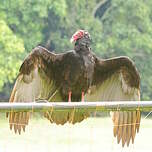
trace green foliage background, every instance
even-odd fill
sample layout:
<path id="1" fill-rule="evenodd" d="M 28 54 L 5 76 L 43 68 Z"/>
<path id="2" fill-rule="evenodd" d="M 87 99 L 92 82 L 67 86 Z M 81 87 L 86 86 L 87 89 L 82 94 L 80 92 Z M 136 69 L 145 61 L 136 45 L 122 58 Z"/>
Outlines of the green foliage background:
<path id="1" fill-rule="evenodd" d="M 122 55 L 126 55 L 132 58 L 135 62 L 140 72 L 141 78 L 141 82 L 142 100 L 148 100 L 152 99 L 152 22 L 152 1 L 146 0 L 79 0 L 9 0 L 0 0 L 0 91 L 1 91 L 0 95 L 1 99 L 8 99 L 11 88 L 17 75 L 20 64 L 26 55 L 30 52 L 32 48 L 40 44 L 55 52 L 63 52 L 73 48 L 73 47 L 69 40 L 74 32 L 79 29 L 85 29 L 89 31 L 93 39 L 92 50 L 99 56 L 105 58 Z M 108 6 L 104 5 L 108 2 Z"/>

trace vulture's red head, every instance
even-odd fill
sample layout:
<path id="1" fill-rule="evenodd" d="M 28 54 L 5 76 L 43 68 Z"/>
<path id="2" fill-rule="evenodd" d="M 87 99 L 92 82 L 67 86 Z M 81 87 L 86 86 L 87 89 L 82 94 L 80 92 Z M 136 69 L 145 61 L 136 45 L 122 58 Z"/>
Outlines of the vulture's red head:
<path id="1" fill-rule="evenodd" d="M 85 45 L 89 46 L 91 42 L 91 38 L 89 33 L 87 32 L 89 31 L 83 30 L 78 30 L 78 31 L 74 33 L 71 39 L 71 43 L 74 43 L 75 45 L 79 44 L 80 45 Z"/>

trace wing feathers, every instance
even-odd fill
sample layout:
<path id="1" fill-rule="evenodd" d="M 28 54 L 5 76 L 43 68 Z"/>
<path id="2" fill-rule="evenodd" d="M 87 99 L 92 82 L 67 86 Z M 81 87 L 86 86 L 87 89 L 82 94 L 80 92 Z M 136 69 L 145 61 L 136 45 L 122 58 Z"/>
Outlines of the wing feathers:
<path id="1" fill-rule="evenodd" d="M 20 71 L 21 71 L 19 75 L 18 76 L 11 95 L 10 98 L 9 102 L 34 102 L 38 99 L 48 99 L 50 91 L 53 89 L 53 91 L 55 86 L 52 79 L 44 71 L 44 70 L 40 64 L 42 64 L 40 57 L 35 60 L 33 56 L 30 54 L 25 60 L 22 65 Z M 9 113 L 9 117 L 10 129 L 12 129 L 14 128 L 15 133 L 21 133 L 21 130 L 25 131 L 25 126 L 28 125 L 30 114 L 29 112 L 13 112 L 13 110 L 12 108 L 12 112 Z M 29 71 L 27 75 L 25 70 Z M 49 68 L 48 71 L 50 70 Z"/>
<path id="2" fill-rule="evenodd" d="M 136 119 L 137 119 L 136 115 L 136 111 L 132 112 L 132 143 L 134 143 L 134 140 L 136 132 Z"/>
<path id="3" fill-rule="evenodd" d="M 34 102 L 41 99 L 45 100 L 58 101 L 62 100 L 57 88 L 53 80 L 52 75 L 53 75 L 51 67 L 52 67 L 51 62 L 57 58 L 62 61 L 62 55 L 60 55 L 56 56 L 56 55 L 49 52 L 45 49 L 40 47 L 34 49 L 24 61 L 22 65 L 21 64 L 20 72 L 19 76 L 18 76 L 15 84 L 10 98 L 10 102 Z M 20 113 L 11 111 L 9 114 L 9 117 L 10 129 L 14 129 L 15 132 L 21 133 L 21 130 L 25 131 L 25 127 L 28 123 L 30 117 L 30 113 L 28 112 L 24 112 Z M 61 111 L 55 112 L 51 110 L 44 114 L 45 117 L 51 121 L 49 122 L 54 122 L 57 124 L 63 124 L 67 122 L 72 116 L 72 114 L 68 112 L 66 113 Z M 72 122 L 74 123 L 81 120 L 75 120 Z M 54 96 L 54 91 L 56 91 L 57 89 L 57 91 Z"/>
<path id="4" fill-rule="evenodd" d="M 119 124 L 118 126 L 119 122 L 119 112 L 116 112 L 112 113 L 113 117 L 112 115 L 114 122 L 113 120 L 114 125 L 113 129 L 114 137 L 116 137 L 118 130 Z"/>
<path id="5" fill-rule="evenodd" d="M 124 126 L 123 127 L 122 140 L 122 147 L 124 147 L 126 139 L 127 139 L 126 134 L 127 136 L 127 122 L 128 114 L 129 113 L 125 112 L 123 114 L 123 122 Z"/>
<path id="6" fill-rule="evenodd" d="M 127 142 L 127 146 L 129 146 L 130 141 L 131 137 L 131 132 L 132 128 L 131 121 L 132 117 L 131 119 L 132 115 L 132 112 L 127 112 L 128 116 L 127 127 L 127 139 L 126 137 Z"/>
<path id="7" fill-rule="evenodd" d="M 120 143 L 121 137 L 122 139 L 123 129 L 123 112 L 119 112 L 119 118 L 118 127 L 117 138 L 117 142 Z"/>
<path id="8" fill-rule="evenodd" d="M 141 113 L 138 109 L 136 112 L 137 112 L 136 116 L 137 114 L 136 125 L 137 132 L 139 132 L 140 123 L 141 117 Z"/>
<path id="9" fill-rule="evenodd" d="M 127 78 L 124 76 L 125 72 L 128 74 L 127 71 L 123 71 L 127 69 L 125 68 L 123 68 L 113 74 L 107 79 L 100 84 L 97 85 L 93 87 L 93 89 L 90 88 L 89 93 L 85 96 L 85 100 L 90 101 L 121 101 L 125 100 L 127 101 L 132 100 L 130 101 L 140 100 L 140 92 L 139 94 L 140 88 L 137 88 L 129 86 L 128 83 Z M 123 112 L 119 111 L 113 112 L 111 114 L 113 122 L 113 133 L 115 138 L 116 136 L 118 144 L 119 143 L 122 142 L 122 146 L 124 146 L 126 143 L 129 147 L 130 140 L 132 139 L 132 143 L 134 143 L 136 132 L 139 132 L 140 118 L 140 112 L 138 109 L 137 111 L 129 112 Z"/>
<path id="10" fill-rule="evenodd" d="M 140 81 L 138 73 L 131 60 L 125 57 L 121 57 L 117 58 L 101 61 L 97 59 L 96 63 L 94 80 L 93 81 L 94 86 L 91 86 L 90 90 L 85 96 L 85 100 L 90 101 L 112 101 L 135 100 L 140 100 L 140 90 L 139 81 Z M 52 94 L 58 89 L 55 85 L 51 74 L 51 70 L 46 63 L 50 64 L 51 55 L 53 57 L 52 60 L 55 60 L 55 54 L 49 53 L 46 49 L 40 48 L 36 48 L 25 60 L 22 65 L 20 69 L 20 73 L 17 79 L 10 97 L 10 102 L 34 102 L 39 99 L 44 99 L 54 101 L 61 99 L 59 92 Z M 130 112 L 125 112 L 117 111 L 112 113 L 112 118 L 114 126 L 113 129 L 113 134 L 117 139 L 118 143 L 122 142 L 123 147 L 126 143 L 128 147 L 131 139 L 133 144 L 134 142 L 136 132 L 139 132 L 140 120 L 140 110 Z M 74 109 L 71 111 L 61 112 L 63 111 L 53 111 L 53 109 L 44 114 L 45 117 L 50 120 L 51 123 L 55 122 L 57 124 L 64 124 L 67 122 L 74 124 L 81 121 L 90 115 L 87 111 L 83 113 Z M 15 133 L 21 133 L 21 130 L 25 131 L 25 126 L 29 123 L 30 113 L 28 112 L 13 112 L 13 110 L 9 114 L 10 129 L 14 129 Z"/>

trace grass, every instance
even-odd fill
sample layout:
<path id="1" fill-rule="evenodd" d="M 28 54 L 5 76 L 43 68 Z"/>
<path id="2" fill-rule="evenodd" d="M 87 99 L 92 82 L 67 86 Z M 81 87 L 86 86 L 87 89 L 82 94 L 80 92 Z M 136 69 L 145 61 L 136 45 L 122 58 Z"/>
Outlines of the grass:
<path id="1" fill-rule="evenodd" d="M 90 118 L 86 120 L 81 123 L 74 125 L 67 124 L 63 126 L 59 126 L 54 124 L 51 124 L 45 119 L 35 117 L 31 120 L 29 125 L 26 129 L 26 132 L 21 135 L 14 134 L 14 132 L 10 131 L 9 128 L 8 123 L 4 116 L 1 113 L 0 130 L 0 152 L 58 152 L 123 152 L 141 152 L 145 151 L 147 152 L 151 152 L 152 146 L 151 142 L 152 130 L 152 121 L 149 119 L 143 119 L 142 122 L 139 135 L 137 134 L 134 145 L 132 145 L 128 148 L 121 148 L 121 145 L 117 144 L 112 132 L 112 122 L 109 117 L 99 118 Z"/>

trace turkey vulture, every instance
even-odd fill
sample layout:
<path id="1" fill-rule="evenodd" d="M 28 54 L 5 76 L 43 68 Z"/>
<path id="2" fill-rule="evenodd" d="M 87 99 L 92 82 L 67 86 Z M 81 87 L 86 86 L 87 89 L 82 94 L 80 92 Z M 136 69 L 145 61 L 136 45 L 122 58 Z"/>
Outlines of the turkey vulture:
<path id="1" fill-rule="evenodd" d="M 113 101 L 140 100 L 140 79 L 139 74 L 132 60 L 127 57 L 117 57 L 109 59 L 101 59 L 95 56 L 90 47 L 91 42 L 91 38 L 89 33 L 85 30 L 79 30 L 72 36 L 71 40 L 74 44 L 74 50 L 59 54 L 55 54 L 40 46 L 34 48 L 30 54 L 26 57 L 21 66 L 18 74 L 17 79 L 12 92 L 10 98 L 9 102 L 34 102 L 38 100 L 43 99 L 47 100 L 51 102 L 62 101 L 77 101 L 77 102 L 86 100 L 87 101 Z M 121 140 L 123 147 L 126 143 L 129 147 L 130 140 L 133 144 L 136 133 L 139 131 L 140 119 L 140 111 L 136 110 L 138 111 L 122 112 L 120 111 L 112 112 L 112 118 L 114 126 L 113 129 L 114 136 L 117 138 L 117 142 L 120 143 Z M 44 115 L 51 123 L 62 124 L 62 125 L 68 122 L 74 124 L 77 122 L 80 122 L 86 118 L 90 115 L 87 111 L 83 112 L 75 111 L 68 112 L 58 111 L 47 111 Z M 28 123 L 30 114 L 29 112 L 10 112 L 9 117 L 10 129 L 14 128 L 15 134 L 17 131 L 20 135 L 21 130 L 25 131 L 25 127 Z"/>

